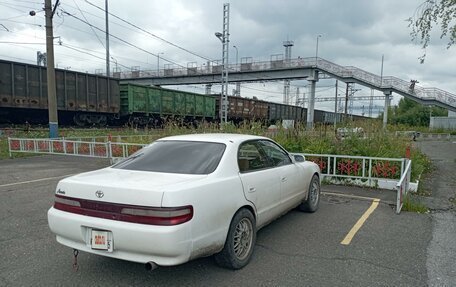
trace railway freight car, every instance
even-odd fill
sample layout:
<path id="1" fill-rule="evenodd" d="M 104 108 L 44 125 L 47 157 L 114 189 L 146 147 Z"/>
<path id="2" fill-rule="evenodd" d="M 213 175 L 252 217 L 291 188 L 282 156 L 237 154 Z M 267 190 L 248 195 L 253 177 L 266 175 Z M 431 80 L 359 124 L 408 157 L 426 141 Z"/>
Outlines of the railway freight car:
<path id="1" fill-rule="evenodd" d="M 108 120 L 118 115 L 120 106 L 119 83 L 116 79 L 112 79 L 102 76 L 65 70 L 56 69 L 56 91 L 59 122 L 64 123 L 76 123 L 80 125 L 106 124 Z M 48 121 L 47 72 L 45 67 L 34 65 L 3 60 L 0 60 L 0 117 L 3 121 L 24 123 L 26 120 L 30 123 L 41 123 Z"/>
<path id="2" fill-rule="evenodd" d="M 215 97 L 210 95 L 205 95 L 181 91 L 166 89 L 160 87 L 131 84 L 120 84 L 120 104 L 121 102 L 120 116 L 121 120 L 143 125 L 149 124 L 160 125 L 167 119 L 180 119 L 186 122 L 190 122 L 202 120 L 212 121 L 216 117 L 215 101 Z"/>
<path id="3" fill-rule="evenodd" d="M 332 124 L 334 123 L 334 119 L 336 116 L 334 112 L 325 111 L 319 110 L 314 110 L 314 121 L 315 123 Z M 342 116 L 341 114 L 337 114 L 337 122 L 341 123 L 340 122 L 342 121 Z"/>
<path id="4" fill-rule="evenodd" d="M 229 107 L 227 117 L 229 121 L 231 121 L 236 124 L 237 124 L 245 120 L 248 121 L 263 121 L 267 119 L 268 113 L 268 102 L 250 98 L 237 97 L 233 96 L 228 96 Z M 220 95 L 216 95 L 216 111 L 218 112 L 220 109 Z M 219 115 L 217 112 L 217 118 Z"/>
<path id="5" fill-rule="evenodd" d="M 268 102 L 268 120 L 270 124 L 274 124 L 278 121 L 285 120 L 292 120 L 296 122 L 294 123 L 301 122 L 306 122 L 307 111 L 306 109 L 298 106 L 287 105 L 278 103 Z"/>

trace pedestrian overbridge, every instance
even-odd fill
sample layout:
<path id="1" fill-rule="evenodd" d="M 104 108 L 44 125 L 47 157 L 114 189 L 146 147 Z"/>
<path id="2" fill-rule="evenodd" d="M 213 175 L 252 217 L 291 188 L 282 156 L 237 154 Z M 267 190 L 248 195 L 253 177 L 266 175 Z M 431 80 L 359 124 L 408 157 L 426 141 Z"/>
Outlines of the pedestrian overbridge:
<path id="1" fill-rule="evenodd" d="M 230 64 L 228 81 L 232 83 L 241 82 L 275 81 L 288 79 L 293 80 L 307 79 L 311 84 L 311 91 L 309 102 L 308 122 L 313 123 L 313 109 L 315 97 L 315 84 L 319 78 L 325 77 L 334 78 L 347 83 L 354 83 L 381 91 L 385 94 L 385 110 L 384 121 L 386 125 L 387 107 L 390 101 L 390 97 L 393 92 L 426 105 L 435 105 L 456 112 L 456 95 L 437 88 L 424 88 L 407 81 L 391 76 L 380 76 L 352 66 L 342 66 L 321 58 L 310 57 L 287 60 L 283 59 L 260 62 L 254 62 L 249 58 L 243 58 L 240 64 Z M 172 68 L 168 66 L 161 70 L 149 71 L 143 71 L 139 70 L 114 74 L 123 82 L 152 85 L 177 85 L 200 84 L 212 84 L 221 82 L 222 66 L 208 62 L 207 65 L 198 66 L 194 63 L 190 63 L 187 68 Z"/>

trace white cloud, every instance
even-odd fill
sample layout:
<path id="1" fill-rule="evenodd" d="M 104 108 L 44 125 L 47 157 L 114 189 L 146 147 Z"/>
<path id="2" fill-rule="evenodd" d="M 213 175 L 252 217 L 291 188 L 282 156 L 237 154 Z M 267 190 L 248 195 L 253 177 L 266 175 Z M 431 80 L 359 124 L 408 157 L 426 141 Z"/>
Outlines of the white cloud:
<path id="1" fill-rule="evenodd" d="M 285 53 L 282 42 L 288 38 L 294 41 L 293 56 L 309 57 L 315 55 L 316 35 L 321 34 L 319 49 L 320 56 L 338 64 L 356 66 L 379 75 L 382 53 L 385 57 L 384 75 L 396 76 L 405 80 L 418 79 L 421 85 L 432 85 L 456 94 L 456 82 L 454 78 L 456 71 L 456 47 L 447 50 L 445 41 L 438 39 L 438 33 L 434 33 L 433 41 L 428 49 L 425 64 L 419 64 L 418 58 L 423 52 L 418 45 L 411 42 L 408 28 L 405 19 L 413 15 L 418 4 L 415 0 L 377 0 L 371 1 L 357 0 L 337 1 L 289 0 L 285 1 L 265 0 L 231 0 L 230 15 L 230 44 L 238 46 L 240 58 L 249 56 L 257 60 L 269 60 L 271 54 Z M 156 35 L 210 59 L 221 59 L 221 46 L 213 32 L 222 30 L 222 8 L 223 0 L 124 1 L 109 1 L 110 12 Z M 65 11 L 104 30 L 104 13 L 83 0 L 62 1 L 54 20 L 56 36 L 60 36 L 63 44 L 78 48 L 81 52 L 62 46 L 55 46 L 56 62 L 60 66 L 93 73 L 96 69 L 104 69 L 104 46 L 105 38 L 103 33 L 74 18 L 63 13 Z M 43 4 L 5 0 L 0 12 L 0 22 L 9 32 L 0 25 L 0 42 L 41 42 L 45 39 L 44 22 L 44 13 L 40 12 L 34 17 L 27 15 L 30 10 L 40 11 Z M 153 54 L 161 53 L 161 67 L 168 59 L 183 66 L 196 60 L 200 66 L 206 61 L 152 37 L 110 16 L 110 33 Z M 140 66 L 144 69 L 156 69 L 156 57 L 111 37 L 111 54 L 116 60 L 111 63 L 112 68 L 116 62 L 124 70 L 132 66 Z M 31 62 L 36 62 L 36 50 L 45 51 L 42 45 L 0 43 L 0 58 Z M 243 94 L 281 101 L 282 83 L 266 84 L 262 93 L 262 84 L 244 85 Z M 333 109 L 333 103 L 320 103 L 316 106 Z M 88 0 L 98 6 L 104 7 L 104 0 Z M 230 60 L 235 63 L 235 49 L 230 49 Z M 369 95 L 371 90 L 364 88 L 358 93 Z M 327 85 L 326 81 L 320 81 L 319 85 Z M 334 95 L 332 90 L 328 95 Z"/>

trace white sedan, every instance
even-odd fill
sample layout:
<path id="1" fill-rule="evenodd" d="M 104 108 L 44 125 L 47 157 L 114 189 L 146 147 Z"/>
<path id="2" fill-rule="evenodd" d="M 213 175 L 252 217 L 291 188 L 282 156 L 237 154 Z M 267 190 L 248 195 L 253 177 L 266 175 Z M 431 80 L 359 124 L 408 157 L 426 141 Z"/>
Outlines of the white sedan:
<path id="1" fill-rule="evenodd" d="M 240 269 L 248 263 L 252 255 L 258 229 L 296 207 L 304 211 L 313 212 L 318 208 L 320 196 L 320 171 L 318 166 L 299 155 L 291 155 L 275 142 L 264 137 L 234 134 L 195 134 L 163 138 L 152 143 L 125 160 L 110 167 L 73 176 L 61 180 L 56 187 L 55 202 L 48 212 L 48 220 L 51 231 L 55 234 L 58 242 L 71 248 L 91 253 L 145 264 L 148 269 L 164 266 L 178 265 L 196 258 L 215 254 L 216 262 L 222 266 L 233 269 Z"/>

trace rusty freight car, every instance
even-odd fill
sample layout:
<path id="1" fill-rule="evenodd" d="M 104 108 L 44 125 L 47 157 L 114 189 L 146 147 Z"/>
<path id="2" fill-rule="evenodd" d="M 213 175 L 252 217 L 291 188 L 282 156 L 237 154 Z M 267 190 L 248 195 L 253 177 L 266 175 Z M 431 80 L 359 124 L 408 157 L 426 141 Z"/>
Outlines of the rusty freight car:
<path id="1" fill-rule="evenodd" d="M 57 105 L 59 117 L 59 122 L 68 123 L 75 123 L 79 125 L 104 125 L 108 120 L 117 116 L 120 108 L 119 84 L 118 80 L 92 74 L 56 69 L 56 85 Z M 22 123 L 26 121 L 30 123 L 43 123 L 47 121 L 47 110 L 48 106 L 47 93 L 47 74 L 46 67 L 3 60 L 0 60 L 0 120 Z"/>
<path id="2" fill-rule="evenodd" d="M 250 121 L 263 121 L 267 119 L 268 113 L 268 102 L 250 98 L 246 98 L 231 96 L 228 97 L 229 105 L 228 114 L 227 116 L 229 121 L 231 121 L 235 123 L 239 123 L 245 120 Z M 220 97 L 218 94 L 216 97 L 216 111 L 220 111 Z"/>

